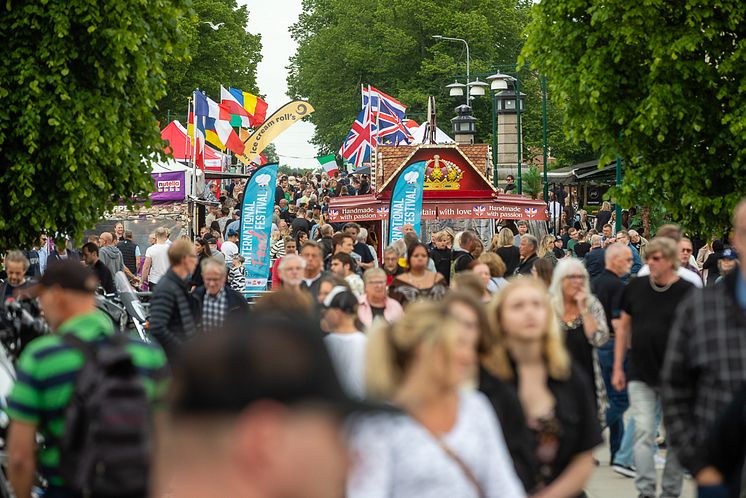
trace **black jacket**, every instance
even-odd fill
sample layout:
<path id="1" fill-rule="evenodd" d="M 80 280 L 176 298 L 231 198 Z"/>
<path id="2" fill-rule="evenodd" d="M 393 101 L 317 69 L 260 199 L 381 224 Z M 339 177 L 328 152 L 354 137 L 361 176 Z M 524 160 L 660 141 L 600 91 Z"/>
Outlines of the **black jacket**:
<path id="1" fill-rule="evenodd" d="M 169 269 L 160 280 L 151 299 L 149 326 L 149 333 L 161 344 L 169 359 L 173 359 L 178 352 L 182 344 L 190 337 L 196 333 L 199 316 L 199 304 L 197 300 L 189 291 L 189 284 Z"/>
<path id="2" fill-rule="evenodd" d="M 539 259 L 535 252 L 534 254 L 524 261 L 520 262 L 514 273 L 516 275 L 522 275 L 529 276 L 531 275 L 531 271 L 536 261 Z"/>
<path id="3" fill-rule="evenodd" d="M 605 269 L 605 249 L 599 248 L 594 248 L 585 255 L 584 259 L 584 263 L 591 279 L 593 279 L 602 274 Z"/>
<path id="4" fill-rule="evenodd" d="M 590 381 L 581 370 L 573 365 L 569 378 L 565 380 L 547 379 L 547 386 L 555 398 L 554 413 L 561 425 L 557 452 L 548 482 L 554 481 L 569 465 L 575 456 L 593 449 L 602 442 L 601 431 L 596 414 L 595 403 L 591 396 Z M 518 396 L 518 376 L 517 371 L 512 382 L 502 382 L 481 368 L 479 390 L 485 394 L 495 409 L 500 421 L 506 444 L 513 459 L 517 474 L 530 494 L 537 483 L 539 464 L 536 460 L 535 454 L 537 442 L 534 433 L 529 430 L 523 409 Z M 582 492 L 579 497 L 586 496 Z"/>
<path id="5" fill-rule="evenodd" d="M 516 269 L 520 264 L 520 249 L 516 246 L 512 245 L 510 246 L 500 247 L 496 249 L 497 255 L 501 257 L 506 267 L 505 276 L 508 277 L 513 275 Z"/>
<path id="6" fill-rule="evenodd" d="M 233 289 L 226 283 L 224 289 L 226 293 L 226 297 L 228 308 L 225 320 L 225 324 L 238 324 L 248 316 L 250 309 L 248 302 L 243 295 Z M 206 291 L 206 287 L 202 286 L 194 290 L 193 294 L 198 303 L 198 315 L 200 324 L 202 319 L 202 307 Z"/>

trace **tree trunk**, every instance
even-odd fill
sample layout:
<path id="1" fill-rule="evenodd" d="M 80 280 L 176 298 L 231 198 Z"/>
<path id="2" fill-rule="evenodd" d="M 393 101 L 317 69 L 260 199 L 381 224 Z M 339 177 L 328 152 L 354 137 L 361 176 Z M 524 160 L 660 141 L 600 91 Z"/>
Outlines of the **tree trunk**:
<path id="1" fill-rule="evenodd" d="M 642 207 L 642 211 L 641 218 L 643 229 L 643 235 L 646 239 L 650 239 L 650 208 L 647 206 Z"/>

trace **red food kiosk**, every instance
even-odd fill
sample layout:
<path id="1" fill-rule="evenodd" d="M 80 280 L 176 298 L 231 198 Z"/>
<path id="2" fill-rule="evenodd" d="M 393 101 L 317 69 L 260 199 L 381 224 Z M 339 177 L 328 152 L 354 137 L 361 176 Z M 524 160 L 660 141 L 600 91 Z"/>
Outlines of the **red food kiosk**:
<path id="1" fill-rule="evenodd" d="M 390 199 L 398 176 L 409 164 L 420 161 L 426 161 L 422 219 L 422 239 L 429 242 L 429 234 L 450 225 L 456 231 L 466 228 L 476 228 L 484 241 L 488 242 L 494 232 L 496 220 L 548 220 L 546 206 L 543 201 L 520 195 L 499 193 L 490 180 L 489 146 L 485 144 L 425 144 L 421 145 L 378 146 L 371 172 L 371 195 L 337 197 L 330 200 L 328 218 L 330 222 L 357 222 L 366 227 L 378 243 L 379 254 L 388 242 L 388 224 Z"/>

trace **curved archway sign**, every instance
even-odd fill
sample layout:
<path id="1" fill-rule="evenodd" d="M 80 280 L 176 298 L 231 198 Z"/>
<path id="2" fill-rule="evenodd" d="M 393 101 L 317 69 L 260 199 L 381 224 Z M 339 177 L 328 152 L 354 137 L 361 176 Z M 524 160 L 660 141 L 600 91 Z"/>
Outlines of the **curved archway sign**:
<path id="1" fill-rule="evenodd" d="M 274 113 L 263 123 L 244 141 L 245 147 L 244 154 L 236 156 L 242 163 L 247 164 L 258 159 L 260 154 L 276 137 L 298 121 L 314 112 L 314 107 L 308 102 L 299 100 L 295 100 L 283 106 Z"/>

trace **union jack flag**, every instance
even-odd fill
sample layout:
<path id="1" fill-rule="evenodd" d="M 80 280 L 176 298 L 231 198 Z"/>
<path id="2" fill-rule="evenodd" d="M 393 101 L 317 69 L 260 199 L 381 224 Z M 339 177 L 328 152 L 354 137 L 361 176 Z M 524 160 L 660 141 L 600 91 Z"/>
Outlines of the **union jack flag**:
<path id="1" fill-rule="evenodd" d="M 383 217 L 387 216 L 389 212 L 389 208 L 387 207 L 378 207 L 376 211 L 379 216 L 383 216 Z"/>
<path id="2" fill-rule="evenodd" d="M 330 220 L 335 220 L 337 219 L 339 215 L 339 211 L 335 209 L 329 209 L 328 214 Z"/>
<path id="3" fill-rule="evenodd" d="M 369 87 L 368 91 L 363 90 L 363 108 L 370 102 L 372 109 L 379 110 L 384 103 L 389 108 L 391 113 L 401 121 L 403 120 L 406 113 L 407 106 L 406 106 L 396 99 L 373 87 Z"/>
<path id="4" fill-rule="evenodd" d="M 363 108 L 353 123 L 351 130 L 345 140 L 340 150 L 340 155 L 357 168 L 361 167 L 364 162 L 370 161 L 372 144 L 371 143 L 371 134 L 368 108 Z"/>
<path id="5" fill-rule="evenodd" d="M 481 216 L 485 214 L 486 212 L 486 207 L 482 205 L 477 205 L 479 206 L 473 206 L 473 211 L 476 216 Z"/>
<path id="6" fill-rule="evenodd" d="M 398 145 L 400 143 L 411 143 L 413 138 L 408 128 L 403 124 L 402 120 L 389 105 L 386 101 L 380 99 L 380 106 L 377 113 L 376 127 L 377 131 L 375 137 L 379 143 Z"/>
<path id="7" fill-rule="evenodd" d="M 538 208 L 534 207 L 528 207 L 523 209 L 526 215 L 530 218 L 535 218 L 538 214 Z"/>

